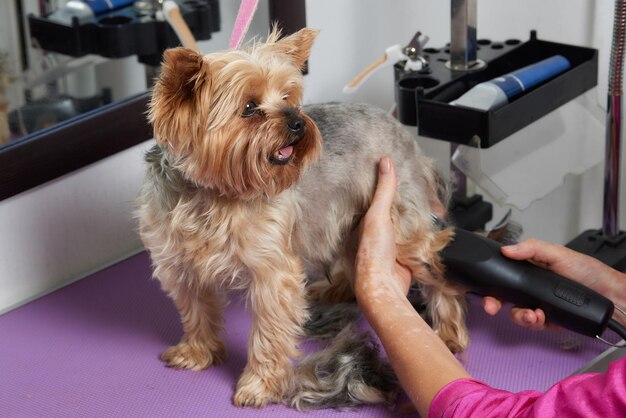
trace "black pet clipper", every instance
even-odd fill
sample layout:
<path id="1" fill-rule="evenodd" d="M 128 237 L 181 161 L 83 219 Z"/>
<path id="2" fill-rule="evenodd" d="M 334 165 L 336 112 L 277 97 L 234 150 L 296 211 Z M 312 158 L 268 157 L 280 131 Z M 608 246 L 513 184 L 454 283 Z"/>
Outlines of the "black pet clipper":
<path id="1" fill-rule="evenodd" d="M 548 320 L 565 328 L 583 335 L 599 338 L 608 326 L 622 337 L 626 339 L 626 328 L 611 318 L 615 308 L 610 300 L 594 291 L 576 282 L 534 265 L 529 262 L 512 260 L 502 255 L 500 250 L 502 244 L 469 231 L 457 228 L 453 242 L 441 252 L 444 264 L 447 268 L 446 277 L 482 296 L 489 295 L 522 307 L 533 309 L 539 308 L 544 311 Z"/>

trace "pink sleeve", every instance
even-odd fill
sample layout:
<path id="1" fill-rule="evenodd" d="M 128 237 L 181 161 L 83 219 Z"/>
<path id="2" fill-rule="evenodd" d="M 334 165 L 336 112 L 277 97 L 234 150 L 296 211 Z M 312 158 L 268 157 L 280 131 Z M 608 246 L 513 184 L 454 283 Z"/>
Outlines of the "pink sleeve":
<path id="1" fill-rule="evenodd" d="M 429 418 L 452 417 L 503 417 L 609 417 L 626 416 L 626 357 L 612 363 L 606 373 L 592 373 L 573 376 L 559 382 L 543 393 L 536 391 L 527 391 L 513 393 L 492 388 L 484 383 L 471 379 L 460 379 L 450 383 L 440 390 L 431 403 L 429 414 Z"/>

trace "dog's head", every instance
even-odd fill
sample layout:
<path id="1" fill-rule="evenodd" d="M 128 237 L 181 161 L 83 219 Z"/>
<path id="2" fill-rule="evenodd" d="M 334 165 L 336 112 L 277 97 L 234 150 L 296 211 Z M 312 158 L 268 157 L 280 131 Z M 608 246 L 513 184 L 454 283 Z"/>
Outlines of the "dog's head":
<path id="1" fill-rule="evenodd" d="M 155 84 L 149 110 L 149 116 L 157 142 L 166 148 L 174 163 L 187 177 L 198 185 L 216 190 L 226 196 L 246 199 L 262 195 L 275 195 L 298 180 L 301 170 L 320 154 L 322 145 L 320 133 L 312 120 L 301 111 L 303 84 L 302 70 L 318 31 L 304 29 L 281 40 L 277 31 L 273 31 L 265 43 L 256 43 L 246 50 L 229 50 L 204 55 L 187 48 L 176 48 L 165 51 L 161 74 Z"/>

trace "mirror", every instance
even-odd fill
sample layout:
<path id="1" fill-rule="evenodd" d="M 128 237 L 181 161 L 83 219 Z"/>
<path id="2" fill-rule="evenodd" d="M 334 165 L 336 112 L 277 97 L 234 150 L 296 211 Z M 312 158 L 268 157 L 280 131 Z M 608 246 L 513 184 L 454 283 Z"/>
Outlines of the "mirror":
<path id="1" fill-rule="evenodd" d="M 0 4 L 0 200 L 14 195 L 151 138 L 152 132 L 145 119 L 145 110 L 149 97 L 149 84 L 156 74 L 163 49 L 179 45 L 177 35 L 159 15 L 162 0 L 113 0 L 84 2 L 80 0 L 9 0 Z M 233 24 L 239 2 L 220 2 L 216 0 L 176 0 L 181 13 L 191 30 L 199 41 L 210 39 L 213 33 L 220 31 L 219 37 L 227 37 Z M 305 25 L 304 0 L 269 0 L 258 8 L 269 7 L 269 20 L 278 23 L 287 35 Z M 96 10 L 94 4 L 113 5 L 114 10 Z M 227 30 L 221 28 L 223 20 Z"/>
<path id="2" fill-rule="evenodd" d="M 149 139 L 153 135 L 145 119 L 149 83 L 156 74 L 162 52 L 166 47 L 178 46 L 178 39 L 170 26 L 157 15 L 160 10 L 160 1 L 110 0 L 106 2 L 113 10 L 97 9 L 104 1 L 60 0 L 8 0 L 0 4 L 0 200 L 9 197 Z M 180 10 L 185 19 L 191 19 L 190 28 L 197 29 L 199 40 L 209 39 L 220 27 L 219 0 L 181 0 Z"/>
<path id="3" fill-rule="evenodd" d="M 157 6 L 158 2 L 132 2 L 126 1 L 112 2 L 127 6 L 111 11 L 104 11 L 101 18 L 92 12 L 91 18 L 76 23 L 73 19 L 72 8 L 92 9 L 81 1 L 66 1 L 11 0 L 0 4 L 0 25 L 2 33 L 0 37 L 0 147 L 15 143 L 38 132 L 127 97 L 146 91 L 149 71 L 155 68 L 139 60 L 130 48 L 123 49 L 115 47 L 126 33 L 121 30 L 124 26 L 112 22 L 122 22 L 119 17 L 116 21 L 111 15 L 132 16 L 146 20 L 155 15 L 156 8 L 150 11 L 148 5 Z M 158 62 L 158 52 L 155 48 L 154 61 Z M 134 39 L 126 39 L 131 43 L 135 43 Z M 111 35 L 104 36 L 107 29 Z M 126 80 L 135 80 L 130 85 Z M 139 22 L 132 22 L 138 28 Z M 137 4 L 145 4 L 140 9 Z"/>

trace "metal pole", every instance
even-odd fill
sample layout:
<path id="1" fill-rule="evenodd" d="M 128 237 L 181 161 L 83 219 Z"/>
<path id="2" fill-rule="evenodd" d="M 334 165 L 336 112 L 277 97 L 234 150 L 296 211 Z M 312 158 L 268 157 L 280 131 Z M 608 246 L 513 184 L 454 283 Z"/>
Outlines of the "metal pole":
<path id="1" fill-rule="evenodd" d="M 621 135 L 621 113 L 622 99 L 621 95 L 609 95 L 608 100 L 608 108 L 606 132 L 606 150 L 604 194 L 603 223 L 603 236 L 612 238 L 616 237 L 619 232 L 619 221 L 618 217 L 619 197 L 620 157 Z"/>
<path id="2" fill-rule="evenodd" d="M 477 59 L 477 0 L 451 0 L 451 24 L 450 61 L 446 63 L 446 66 L 453 71 L 469 71 L 482 68 L 485 65 L 483 61 Z M 451 175 L 455 180 L 455 189 L 454 194 L 456 198 L 463 199 L 467 197 L 467 178 L 464 173 L 455 166 L 451 159 L 450 166 Z M 453 155 L 458 145 L 450 143 L 450 158 Z"/>
<path id="3" fill-rule="evenodd" d="M 622 105 L 622 85 L 624 58 L 624 44 L 626 36 L 626 0 L 616 0 L 615 5 L 614 22 L 610 66 L 607 107 L 606 132 L 605 178 L 604 191 L 603 225 L 602 230 L 604 237 L 615 238 L 619 233 L 619 189 L 620 167 L 621 129 Z"/>
<path id="4" fill-rule="evenodd" d="M 446 65 L 451 69 L 455 71 L 465 71 L 478 69 L 484 67 L 484 62 L 477 59 L 477 0 L 451 0 L 451 31 L 450 54 L 450 60 Z"/>

